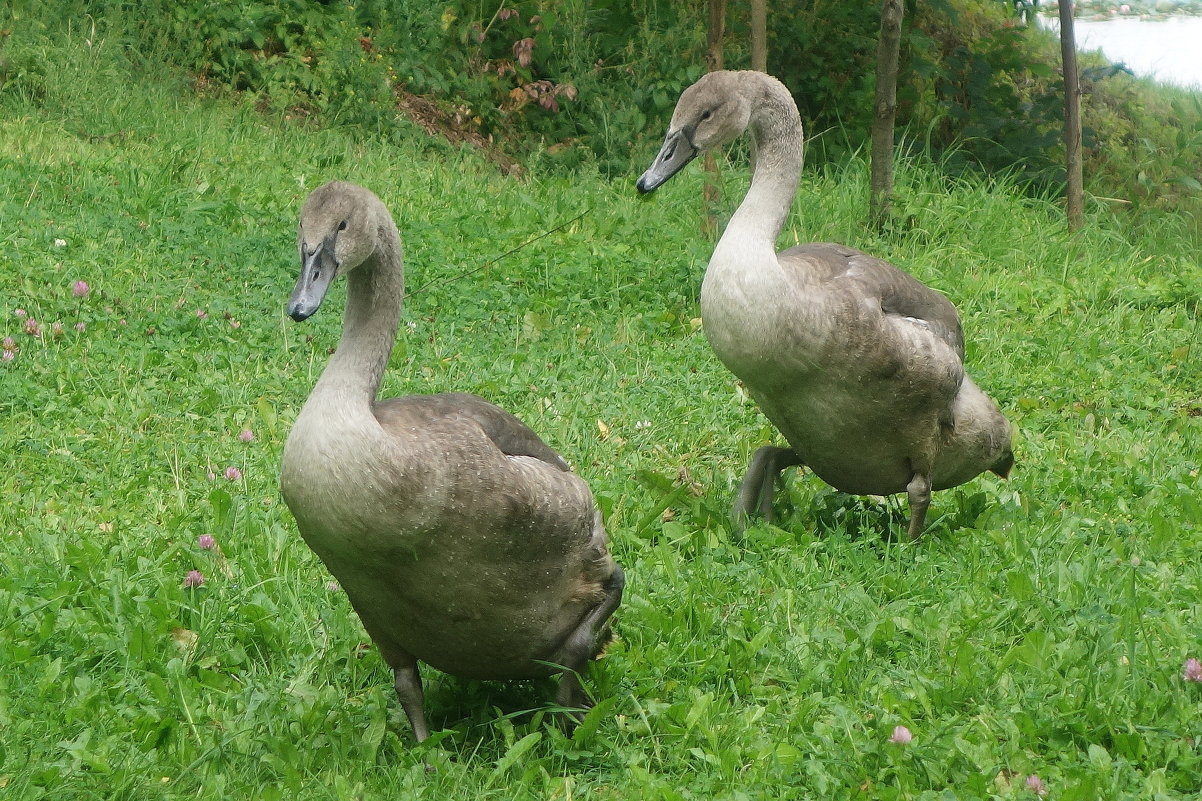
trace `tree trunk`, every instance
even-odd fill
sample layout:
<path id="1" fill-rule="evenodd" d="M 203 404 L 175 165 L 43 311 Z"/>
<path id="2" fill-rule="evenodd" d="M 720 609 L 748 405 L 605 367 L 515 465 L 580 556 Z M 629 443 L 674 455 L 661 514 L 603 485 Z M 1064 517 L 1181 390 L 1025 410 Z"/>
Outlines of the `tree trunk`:
<path id="1" fill-rule="evenodd" d="M 1081 143 L 1080 96 L 1072 8 L 1072 3 L 1062 0 L 1059 10 L 1060 32 L 1065 99 L 1065 122 L 1064 133 L 1066 152 L 1066 170 L 1067 176 L 1066 199 L 1067 222 L 1070 231 L 1076 231 L 1083 226 L 1083 178 L 1080 148 Z"/>
<path id="2" fill-rule="evenodd" d="M 718 228 L 718 206 L 720 199 L 717 162 L 712 152 L 706 152 L 704 159 L 703 214 L 702 228 L 705 235 L 711 238 L 716 236 Z M 708 0 L 708 20 L 706 60 L 708 71 L 723 70 L 723 41 L 725 30 L 725 16 L 726 4 L 725 0 Z"/>
<path id="3" fill-rule="evenodd" d="M 750 7 L 751 51 L 751 69 L 767 73 L 767 13 L 766 0 L 751 0 Z"/>
<path id="4" fill-rule="evenodd" d="M 897 81 L 903 8 L 902 0 L 883 0 L 876 75 L 875 104 L 871 138 L 871 169 L 869 211 L 870 225 L 881 231 L 888 222 L 893 185 L 893 155 Z"/>

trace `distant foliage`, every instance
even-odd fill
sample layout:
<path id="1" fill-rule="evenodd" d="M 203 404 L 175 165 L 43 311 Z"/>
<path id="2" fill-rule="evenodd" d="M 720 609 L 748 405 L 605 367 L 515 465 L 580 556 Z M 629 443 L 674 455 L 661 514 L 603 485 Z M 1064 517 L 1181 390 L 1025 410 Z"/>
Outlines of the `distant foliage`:
<path id="1" fill-rule="evenodd" d="M 200 0 L 47 0 L 24 14 L 43 28 L 93 26 L 99 36 L 124 37 L 128 57 L 150 69 L 166 60 L 187 70 L 202 91 L 236 90 L 253 94 L 264 109 L 301 117 L 321 113 L 327 123 L 356 125 L 375 137 L 405 137 L 416 123 L 455 142 L 468 141 L 491 151 L 499 163 L 574 167 L 588 162 L 610 177 L 635 173 L 655 149 L 679 93 L 703 73 L 706 18 L 696 0 L 451 0 L 435 4 L 413 0 L 255 0 L 233 3 Z M 1057 193 L 1063 181 L 1061 130 L 1063 87 L 1055 38 L 1035 26 L 1019 26 L 1008 4 L 989 0 L 907 0 L 898 95 L 899 135 L 953 172 L 1010 173 L 1037 193 Z M 1093 193 L 1120 199 L 1123 211 L 1186 208 L 1202 214 L 1202 105 L 1186 95 L 1159 96 L 1125 74 L 1087 81 L 1083 101 L 1086 181 Z M 794 91 L 808 136 L 806 160 L 810 167 L 842 162 L 863 148 L 870 132 L 879 5 L 804 0 L 773 4 L 769 18 L 769 70 Z M 2 36 L 10 12 L 0 11 L 0 89 L 36 99 L 45 93 L 45 58 L 18 35 Z M 725 65 L 737 69 L 749 66 L 747 4 L 729 2 Z"/>
<path id="2" fill-rule="evenodd" d="M 1083 85 L 1083 116 L 1092 121 L 1094 132 L 1086 166 L 1098 185 L 1125 188 L 1123 199 L 1137 217 L 1170 208 L 1193 213 L 1198 229 L 1202 231 L 1202 95 L 1182 91 L 1158 95 L 1148 93 L 1144 85 L 1124 74 L 1106 79 L 1106 91 L 1098 91 L 1093 81 Z"/>
<path id="3" fill-rule="evenodd" d="M 929 47 L 917 57 L 924 63 L 921 71 L 927 75 L 931 107 L 916 115 L 917 121 L 930 120 L 931 144 L 935 155 L 947 152 L 945 164 L 956 170 L 971 168 L 989 173 L 1012 171 L 1023 181 L 1045 189 L 1064 180 L 1062 148 L 1063 108 L 1063 81 L 1053 65 L 1041 58 L 1035 58 L 1026 41 L 1027 29 L 1011 25 L 982 25 L 975 31 L 947 25 L 929 15 L 922 15 L 917 24 L 929 33 L 922 39 Z M 1085 131 L 1088 140 L 1093 131 Z"/>
<path id="4" fill-rule="evenodd" d="M 79 20 L 90 20 L 108 37 L 126 36 L 127 50 L 144 58 L 146 67 L 153 69 L 155 59 L 165 60 L 192 72 L 200 89 L 226 88 L 258 95 L 263 106 L 306 113 L 321 110 L 344 116 L 353 109 L 359 121 L 371 106 L 391 107 L 388 78 L 391 65 L 373 49 L 371 33 L 380 21 L 388 19 L 392 11 L 383 0 L 364 0 L 355 3 L 326 0 L 250 0 L 234 3 L 193 0 L 60 0 L 46 4 L 57 8 L 43 16 L 77 25 Z M 394 42 L 412 49 L 418 36 Z"/>
<path id="5" fill-rule="evenodd" d="M 680 92 L 701 74 L 700 55 L 704 37 L 690 5 L 679 0 L 625 0 L 506 2 L 484 5 L 460 0 L 445 4 L 439 21 L 440 34 L 424 63 L 413 71 L 407 90 L 454 98 L 456 119 L 491 137 L 503 137 L 510 145 L 528 151 L 546 149 L 552 157 L 570 163 L 592 156 L 606 172 L 626 172 L 635 143 L 655 136 Z"/>
<path id="6" fill-rule="evenodd" d="M 870 3 L 867 12 L 863 4 L 806 2 L 797 4 L 773 4 L 769 14 L 769 71 L 781 78 L 793 93 L 810 139 L 807 145 L 806 158 L 810 164 L 839 160 L 866 142 L 871 126 L 880 6 L 879 2 Z"/>
<path id="7" fill-rule="evenodd" d="M 704 35 L 691 5 L 683 0 L 527 0 L 484 3 L 458 0 L 443 3 L 324 0 L 254 0 L 238 3 L 180 0 L 67 2 L 63 18 L 93 16 L 132 35 L 131 48 L 153 52 L 191 71 L 203 87 L 225 87 L 258 94 L 264 107 L 302 114 L 326 112 L 343 121 L 380 123 L 393 114 L 398 97 L 417 94 L 434 102 L 439 130 L 474 141 L 492 141 L 500 148 L 527 158 L 541 152 L 570 165 L 590 158 L 606 171 L 626 171 L 636 142 L 656 137 L 679 92 L 702 73 L 700 53 Z"/>

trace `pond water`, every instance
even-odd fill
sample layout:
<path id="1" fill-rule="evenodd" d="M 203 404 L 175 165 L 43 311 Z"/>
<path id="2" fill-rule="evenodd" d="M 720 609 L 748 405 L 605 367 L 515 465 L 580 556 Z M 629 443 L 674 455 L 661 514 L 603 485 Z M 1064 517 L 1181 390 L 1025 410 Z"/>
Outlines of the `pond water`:
<path id="1" fill-rule="evenodd" d="M 1149 19 L 1122 17 L 1106 20 L 1074 20 L 1074 32 L 1078 51 L 1101 50 L 1109 61 L 1125 63 L 1136 75 L 1202 92 L 1202 16 L 1183 16 Z M 1059 31 L 1058 18 L 1041 14 L 1038 18 L 1040 26 Z"/>

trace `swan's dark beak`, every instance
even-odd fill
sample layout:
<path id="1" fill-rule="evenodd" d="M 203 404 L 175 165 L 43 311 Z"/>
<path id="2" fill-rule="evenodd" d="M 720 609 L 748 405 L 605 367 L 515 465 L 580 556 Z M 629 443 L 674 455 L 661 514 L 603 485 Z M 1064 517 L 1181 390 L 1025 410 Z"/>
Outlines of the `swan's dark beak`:
<path id="1" fill-rule="evenodd" d="M 674 132 L 669 132 L 662 147 L 649 169 L 640 176 L 636 183 L 638 191 L 645 194 L 652 192 L 667 181 L 699 154 L 691 141 L 691 130 L 683 128 Z"/>
<path id="2" fill-rule="evenodd" d="M 300 275 L 288 302 L 287 311 L 291 318 L 299 322 L 308 318 L 318 310 L 336 275 L 338 266 L 334 256 L 334 236 L 329 236 L 322 240 L 311 253 L 305 253 L 302 247 Z"/>

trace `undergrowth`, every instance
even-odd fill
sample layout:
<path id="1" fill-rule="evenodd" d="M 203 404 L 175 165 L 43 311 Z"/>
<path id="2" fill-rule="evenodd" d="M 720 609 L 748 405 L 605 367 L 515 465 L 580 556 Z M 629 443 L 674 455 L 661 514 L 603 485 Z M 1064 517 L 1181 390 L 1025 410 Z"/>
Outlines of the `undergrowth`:
<path id="1" fill-rule="evenodd" d="M 611 183 L 589 169 L 504 178 L 476 155 L 400 136 L 387 143 L 221 98 L 193 100 L 170 77 L 142 78 L 121 50 L 80 30 L 43 51 L 41 91 L 0 92 L 0 254 L 0 396 L 5 471 L 0 477 L 0 788 L 5 799 L 165 798 L 522 799 L 1034 798 L 1187 799 L 1199 794 L 1202 685 L 1184 680 L 1183 663 L 1202 652 L 1199 479 L 1198 261 L 1170 217 L 1125 234 L 1097 214 L 1079 236 L 1065 235 L 1054 203 L 1025 196 L 1011 180 L 950 180 L 920 159 L 902 162 L 898 177 L 900 230 L 883 237 L 864 230 L 865 164 L 808 171 L 781 242 L 839 240 L 890 259 L 955 300 L 967 330 L 970 370 L 1018 426 L 1018 465 L 1009 483 L 989 476 L 936 495 L 922 543 L 898 542 L 905 513 L 898 501 L 840 496 L 809 475 L 789 478 L 781 523 L 734 535 L 725 521 L 735 483 L 754 448 L 779 439 L 704 343 L 695 298 L 711 245 L 699 235 L 700 175 L 689 170 L 647 202 L 636 199 L 629 175 Z M 543 685 L 465 682 L 427 671 L 432 740 L 415 747 L 384 667 L 339 590 L 299 538 L 276 489 L 282 441 L 339 335 L 340 288 L 324 313 L 299 326 L 282 313 L 296 271 L 295 215 L 306 192 L 332 177 L 370 185 L 395 212 L 414 290 L 468 270 L 585 211 L 578 223 L 468 277 L 412 295 L 383 392 L 472 391 L 512 409 L 569 458 L 596 493 L 629 584 L 614 644 L 589 675 L 598 705 L 572 737 L 552 725 Z M 746 189 L 746 170 L 734 163 L 721 173 L 727 213 Z"/>
<path id="2" fill-rule="evenodd" d="M 36 98 L 46 92 L 45 46 L 71 31 L 122 49 L 146 73 L 160 73 L 164 65 L 185 71 L 200 93 L 247 92 L 265 110 L 352 128 L 378 140 L 408 138 L 416 127 L 476 146 L 507 170 L 593 168 L 611 178 L 630 173 L 642 150 L 658 140 L 677 96 L 703 72 L 706 18 L 685 0 L 555 0 L 449 0 L 445 3 L 260 0 L 235 4 L 123 0 L 20 2 L 0 14 L 0 90 Z M 938 0 L 907 4 L 898 90 L 898 126 L 911 145 L 949 171 L 984 176 L 1007 173 L 1033 197 L 1063 192 L 1062 82 L 1058 40 L 1037 26 L 1018 26 L 1006 4 L 993 0 Z M 1185 90 L 1161 86 L 1107 67 L 1099 54 L 1082 54 L 1085 180 L 1099 207 L 1138 228 L 1168 210 L 1191 220 L 1187 233 L 1196 243 L 1202 234 L 1202 100 Z M 769 70 L 792 89 L 811 137 L 807 157 L 815 165 L 839 164 L 864 148 L 871 127 L 878 18 L 855 4 L 811 2 L 773 7 L 769 16 Z M 749 63 L 747 4 L 728 4 L 724 65 L 744 69 Z"/>

